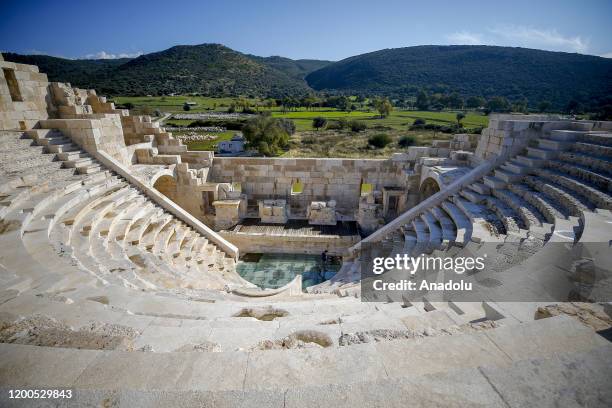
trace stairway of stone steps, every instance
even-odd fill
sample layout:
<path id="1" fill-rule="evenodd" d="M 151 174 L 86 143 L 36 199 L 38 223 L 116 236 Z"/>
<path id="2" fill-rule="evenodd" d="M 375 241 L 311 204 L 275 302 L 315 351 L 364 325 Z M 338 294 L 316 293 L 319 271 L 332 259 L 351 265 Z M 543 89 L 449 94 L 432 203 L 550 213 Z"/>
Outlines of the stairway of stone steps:
<path id="1" fill-rule="evenodd" d="M 610 209 L 612 202 L 609 186 L 612 179 L 612 168 L 610 158 L 611 134 L 600 132 L 552 130 L 549 138 L 538 139 L 538 147 L 529 147 L 526 154 L 511 159 L 488 175 L 468 186 L 439 205 L 434 206 L 418 216 L 402 227 L 401 234 L 391 234 L 386 241 L 394 243 L 394 253 L 406 253 L 412 256 L 427 254 L 444 256 L 446 250 L 455 246 L 464 247 L 470 244 L 470 251 L 474 251 L 474 243 L 507 243 L 520 249 L 511 262 L 521 262 L 544 245 L 558 226 L 564 231 L 572 231 L 575 242 L 580 238 L 583 226 L 580 221 L 581 217 L 598 209 Z M 403 239 L 405 245 L 393 242 Z"/>
<path id="2" fill-rule="evenodd" d="M 146 279 L 152 278 L 165 289 L 188 287 L 193 288 L 196 282 L 219 273 L 223 276 L 212 279 L 220 290 L 227 282 L 241 282 L 233 269 L 233 261 L 202 237 L 199 241 L 200 245 L 191 247 L 195 252 L 186 251 L 183 244 L 187 237 L 194 238 L 195 232 L 181 222 L 168 215 L 165 235 L 155 234 L 150 249 L 126 243 L 133 220 L 140 213 L 156 209 L 159 215 L 163 213 L 138 191 L 101 168 L 100 164 L 80 150 L 58 131 L 49 129 L 39 129 L 25 132 L 3 132 L 2 154 L 10 155 L 19 150 L 23 162 L 3 161 L 3 178 L 7 179 L 2 192 L 2 222 L 18 225 L 23 234 L 22 243 L 35 254 L 41 244 L 52 243 L 57 253 L 67 254 L 78 264 L 106 283 L 112 282 L 134 288 L 154 289 L 159 287 Z M 189 280 L 182 282 L 182 271 L 187 265 L 185 258 L 195 261 L 194 270 Z M 140 263 L 133 261 L 157 256 L 157 262 Z M 149 226 L 140 224 L 137 229 L 144 232 Z M 25 172 L 24 161 L 30 170 Z M 128 244 L 131 251 L 125 251 Z"/>

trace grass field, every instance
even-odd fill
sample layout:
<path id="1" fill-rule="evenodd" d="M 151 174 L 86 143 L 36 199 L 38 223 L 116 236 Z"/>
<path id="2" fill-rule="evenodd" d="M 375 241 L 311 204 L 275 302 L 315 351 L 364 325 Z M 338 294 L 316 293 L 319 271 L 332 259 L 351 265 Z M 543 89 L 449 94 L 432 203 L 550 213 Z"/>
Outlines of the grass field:
<path id="1" fill-rule="evenodd" d="M 383 126 L 398 130 L 407 130 L 407 127 L 413 123 L 415 119 L 422 118 L 431 123 L 442 125 L 447 125 L 456 123 L 456 112 L 403 111 L 395 110 L 387 118 L 382 118 L 375 112 L 356 111 L 349 113 L 341 111 L 326 109 L 327 110 L 307 111 L 301 111 L 284 113 L 280 112 L 273 112 L 273 117 L 285 118 L 292 119 L 295 123 L 298 131 L 304 131 L 313 130 L 312 125 L 312 119 L 319 116 L 331 120 L 340 119 L 364 121 L 369 127 Z M 464 127 L 486 127 L 488 123 L 488 117 L 479 113 L 468 112 L 462 123 Z"/>
<path id="2" fill-rule="evenodd" d="M 450 139 L 452 135 L 439 132 L 427 131 L 410 131 L 409 126 L 418 118 L 425 119 L 427 123 L 442 125 L 456 124 L 456 111 L 445 111 L 441 112 L 421 111 L 395 110 L 386 118 L 381 118 L 376 112 L 361 110 L 346 112 L 330 108 L 316 108 L 316 110 L 308 110 L 301 108 L 295 111 L 285 112 L 278 106 L 270 110 L 273 117 L 291 119 L 296 125 L 297 133 L 291 137 L 290 149 L 282 155 L 288 157 L 316 157 L 379 158 L 388 157 L 397 152 L 406 151 L 398 143 L 401 136 L 410 135 L 414 137 L 418 146 L 429 146 L 434 139 Z M 179 96 L 167 97 L 114 97 L 115 103 L 131 103 L 138 107 L 146 107 L 164 112 L 184 113 L 183 105 L 187 100 L 198 103 L 188 112 L 225 111 L 237 99 L 233 98 L 219 98 Z M 366 132 L 355 133 L 345 130 L 341 131 L 324 129 L 317 131 L 312 128 L 312 119 L 319 116 L 326 118 L 329 122 L 339 119 L 363 121 L 367 126 Z M 196 142 L 186 142 L 190 150 L 216 150 L 216 146 L 221 140 L 230 140 L 236 131 L 230 130 L 220 133 L 214 133 L 219 137 L 215 140 Z M 467 128 L 484 127 L 488 126 L 488 117 L 478 112 L 467 112 L 462 124 Z M 368 137 L 378 133 L 387 133 L 393 141 L 383 149 L 374 149 L 368 145 Z M 183 120 L 171 119 L 165 122 L 170 126 L 188 126 L 193 120 Z M 188 133 L 189 130 L 172 132 L 178 135 Z"/>
<path id="3" fill-rule="evenodd" d="M 456 112 L 452 111 L 435 112 L 420 111 L 395 110 L 387 117 L 381 119 L 376 112 L 369 112 L 361 110 L 350 112 L 339 111 L 331 108 L 318 108 L 314 110 L 308 110 L 301 108 L 296 111 L 283 112 L 279 106 L 271 109 L 273 117 L 286 118 L 294 121 L 298 131 L 307 131 L 312 130 L 312 118 L 319 116 L 332 120 L 342 118 L 349 120 L 363 120 L 368 127 L 383 126 L 398 130 L 404 130 L 418 118 L 423 118 L 429 123 L 444 125 L 456 123 Z M 184 113 L 183 104 L 187 101 L 192 101 L 197 103 L 189 112 L 197 113 L 209 110 L 225 111 L 236 98 L 222 98 L 179 96 L 167 96 L 165 97 L 115 97 L 114 102 L 122 104 L 131 103 L 138 107 L 147 106 L 154 110 L 159 110 L 166 112 Z M 465 127 L 486 127 L 488 123 L 488 117 L 478 112 L 467 112 L 466 117 L 462 122 Z M 168 124 L 188 125 L 191 121 L 183 120 L 170 120 Z"/>
<path id="4" fill-rule="evenodd" d="M 382 132 L 373 129 L 369 129 L 364 132 L 355 133 L 347 131 L 308 131 L 298 133 L 291 138 L 290 149 L 281 156 L 286 157 L 319 157 L 342 158 L 389 158 L 393 153 L 404 152 L 408 149 L 398 145 L 398 140 L 405 135 L 409 135 L 415 138 L 415 146 L 430 146 L 432 140 L 449 140 L 453 135 L 430 131 L 406 131 L 392 130 L 384 132 L 391 137 L 392 142 L 384 148 L 375 149 L 368 145 L 368 137 Z"/>

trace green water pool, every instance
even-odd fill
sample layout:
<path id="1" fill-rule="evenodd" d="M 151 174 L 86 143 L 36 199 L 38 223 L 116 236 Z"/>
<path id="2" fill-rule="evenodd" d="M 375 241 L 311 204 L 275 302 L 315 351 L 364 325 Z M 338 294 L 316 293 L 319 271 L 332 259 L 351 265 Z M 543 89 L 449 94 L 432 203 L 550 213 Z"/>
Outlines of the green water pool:
<path id="1" fill-rule="evenodd" d="M 246 280 L 260 287 L 273 289 L 281 287 L 292 281 L 297 274 L 302 275 L 302 284 L 303 288 L 317 284 L 332 278 L 340 268 L 341 264 L 339 260 L 328 261 L 323 269 L 320 255 L 290 254 L 279 254 L 267 253 L 265 254 L 247 254 L 237 263 L 237 271 Z"/>

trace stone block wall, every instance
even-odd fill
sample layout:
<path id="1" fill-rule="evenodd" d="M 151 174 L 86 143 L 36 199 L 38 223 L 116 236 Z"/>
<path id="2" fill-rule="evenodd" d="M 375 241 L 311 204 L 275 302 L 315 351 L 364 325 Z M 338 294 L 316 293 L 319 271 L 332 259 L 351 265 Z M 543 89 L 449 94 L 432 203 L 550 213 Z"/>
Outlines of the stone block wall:
<path id="1" fill-rule="evenodd" d="M 49 117 L 49 110 L 53 110 L 52 102 L 49 93 L 49 83 L 46 74 L 39 73 L 38 67 L 34 66 L 4 61 L 0 53 L 0 130 L 22 130 L 34 128 L 38 121 Z"/>
<path id="2" fill-rule="evenodd" d="M 390 160 L 369 159 L 283 158 L 252 158 L 214 157 L 209 181 L 214 182 L 241 183 L 243 193 L 247 194 L 250 203 L 265 199 L 286 199 L 290 206 L 292 216 L 301 213 L 305 217 L 308 206 L 311 202 L 335 200 L 337 210 L 343 215 L 350 218 L 354 217 L 359 204 L 362 183 L 372 183 L 375 190 L 382 190 L 384 186 L 405 187 L 407 180 L 403 163 Z M 299 194 L 291 194 L 292 185 L 298 181 L 303 184 L 303 191 Z"/>
<path id="3" fill-rule="evenodd" d="M 86 119 L 51 119 L 40 121 L 41 128 L 52 129 L 59 129 L 85 150 L 94 155 L 98 151 L 104 151 L 118 161 L 123 165 L 127 165 L 131 164 L 131 160 L 125 147 L 123 140 L 123 134 L 120 117 L 112 114 L 106 115 L 89 115 L 90 117 Z"/>

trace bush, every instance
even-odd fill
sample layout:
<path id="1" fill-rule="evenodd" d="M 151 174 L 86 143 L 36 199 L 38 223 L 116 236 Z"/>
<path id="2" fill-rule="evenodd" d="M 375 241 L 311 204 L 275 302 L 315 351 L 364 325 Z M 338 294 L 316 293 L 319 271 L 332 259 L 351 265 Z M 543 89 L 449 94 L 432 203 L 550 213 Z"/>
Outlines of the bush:
<path id="1" fill-rule="evenodd" d="M 412 126 L 422 126 L 426 124 L 426 120 L 422 118 L 418 118 L 416 119 L 415 119 Z"/>
<path id="2" fill-rule="evenodd" d="M 416 142 L 416 138 L 413 136 L 409 135 L 405 135 L 401 137 L 398 142 L 399 146 L 406 148 L 406 147 L 413 146 Z"/>
<path id="3" fill-rule="evenodd" d="M 191 110 L 191 106 L 189 104 L 185 103 L 183 106 L 183 110 L 185 111 L 189 111 Z"/>
<path id="4" fill-rule="evenodd" d="M 294 122 L 292 120 L 284 118 L 280 118 L 282 119 L 279 119 L 279 125 L 288 135 L 292 135 L 294 134 L 296 130 L 296 126 Z M 266 115 L 269 116 L 271 115 Z"/>
<path id="5" fill-rule="evenodd" d="M 316 117 L 312 119 L 312 127 L 318 130 L 321 128 L 325 127 L 327 124 L 327 119 L 326 119 L 322 117 Z"/>
<path id="6" fill-rule="evenodd" d="M 289 143 L 289 135 L 282 127 L 279 120 L 271 117 L 258 116 L 246 122 L 243 128 L 243 133 L 247 141 L 249 146 L 257 148 L 260 154 L 267 156 L 271 156 L 279 154 L 281 150 L 287 148 Z"/>
<path id="7" fill-rule="evenodd" d="M 367 127 L 365 123 L 363 122 L 354 120 L 349 123 L 349 126 L 352 132 L 358 132 L 365 131 Z"/>
<path id="8" fill-rule="evenodd" d="M 371 137 L 368 138 L 368 144 L 376 148 L 383 148 L 389 144 L 390 144 L 392 140 L 390 136 L 386 134 L 382 133 L 371 136 Z"/>

